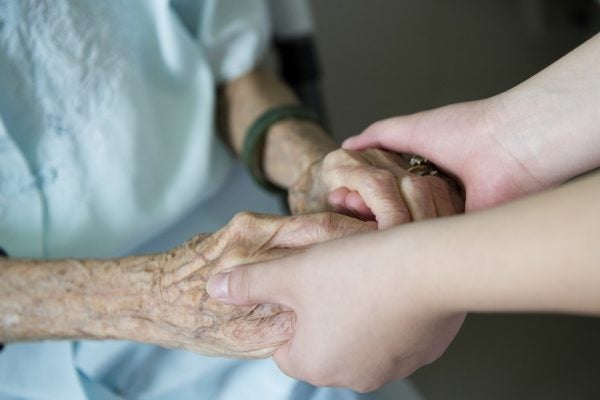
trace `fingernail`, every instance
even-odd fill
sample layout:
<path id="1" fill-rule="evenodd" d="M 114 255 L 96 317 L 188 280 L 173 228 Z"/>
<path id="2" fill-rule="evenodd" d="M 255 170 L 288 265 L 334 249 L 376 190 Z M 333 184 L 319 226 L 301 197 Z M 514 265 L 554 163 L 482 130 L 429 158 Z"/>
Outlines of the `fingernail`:
<path id="1" fill-rule="evenodd" d="M 221 299 L 225 299 L 228 297 L 228 293 L 229 283 L 228 285 L 229 277 L 229 273 L 219 273 L 210 278 L 207 284 L 207 291 L 210 296 L 214 298 Z"/>

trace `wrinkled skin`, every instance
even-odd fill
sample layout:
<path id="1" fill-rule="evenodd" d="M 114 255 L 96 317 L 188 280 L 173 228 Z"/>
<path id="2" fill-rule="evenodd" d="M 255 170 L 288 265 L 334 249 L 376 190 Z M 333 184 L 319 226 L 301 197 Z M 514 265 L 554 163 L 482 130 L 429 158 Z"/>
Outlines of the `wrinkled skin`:
<path id="1" fill-rule="evenodd" d="M 293 335 L 294 312 L 279 305 L 237 306 L 226 305 L 209 297 L 206 291 L 206 282 L 214 274 L 235 266 L 279 258 L 299 251 L 308 246 L 332 239 L 375 229 L 375 224 L 336 214 L 326 213 L 287 217 L 240 213 L 225 227 L 210 235 L 200 235 L 163 255 L 164 263 L 159 269 L 160 275 L 155 280 L 152 305 L 152 319 L 159 329 L 154 335 L 146 340 L 168 347 L 183 348 L 208 355 L 242 358 L 262 358 L 270 355 Z"/>
<path id="2" fill-rule="evenodd" d="M 289 191 L 289 201 L 291 210 L 296 214 L 331 210 L 366 220 L 376 220 L 380 228 L 387 228 L 401 223 L 456 214 L 464 210 L 464 201 L 459 187 L 450 179 L 437 176 L 420 176 L 408 172 L 408 162 L 398 154 L 378 149 L 371 149 L 363 151 L 354 151 L 339 149 L 328 154 L 309 168 Z"/>

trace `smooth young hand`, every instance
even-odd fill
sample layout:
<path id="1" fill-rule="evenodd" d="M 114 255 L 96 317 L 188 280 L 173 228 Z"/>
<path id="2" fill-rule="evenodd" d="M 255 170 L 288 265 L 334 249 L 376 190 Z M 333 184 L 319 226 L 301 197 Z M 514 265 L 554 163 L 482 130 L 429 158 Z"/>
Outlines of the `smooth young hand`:
<path id="1" fill-rule="evenodd" d="M 405 377 L 421 366 L 432 362 L 442 354 L 457 333 L 464 319 L 464 314 L 445 311 L 431 301 L 418 265 L 412 265 L 410 261 L 384 264 L 381 260 L 403 259 L 403 253 L 411 251 L 416 243 L 408 241 L 406 248 L 388 231 L 380 231 L 375 235 L 367 234 L 317 245 L 303 253 L 270 262 L 238 267 L 228 274 L 218 274 L 209 281 L 208 290 L 210 295 L 230 304 L 242 305 L 266 303 L 281 304 L 295 310 L 294 337 L 274 353 L 273 357 L 282 371 L 291 376 L 319 386 L 344 386 L 363 392 L 374 390 L 389 381 Z"/>
<path id="2" fill-rule="evenodd" d="M 399 152 L 420 154 L 463 182 L 466 190 L 466 210 L 486 208 L 557 185 L 573 177 L 600 166 L 600 113 L 597 108 L 600 103 L 600 74 L 596 71 L 600 59 L 600 34 L 590 40 L 557 62 L 520 85 L 506 92 L 488 99 L 452 105 L 411 115 L 392 118 L 375 123 L 358 136 L 348 139 L 343 145 L 344 149 L 355 150 L 378 148 Z"/>

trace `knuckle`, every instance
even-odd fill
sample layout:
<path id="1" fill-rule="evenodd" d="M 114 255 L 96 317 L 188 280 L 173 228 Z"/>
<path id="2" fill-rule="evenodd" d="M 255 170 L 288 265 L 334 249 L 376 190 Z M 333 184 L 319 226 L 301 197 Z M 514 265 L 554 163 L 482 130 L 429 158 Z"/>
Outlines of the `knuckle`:
<path id="1" fill-rule="evenodd" d="M 341 149 L 337 149 L 327 154 L 323 160 L 323 166 L 325 171 L 329 171 L 333 169 L 345 166 L 350 166 L 355 165 L 359 163 L 359 157 L 357 152 L 349 150 Z"/>
<path id="2" fill-rule="evenodd" d="M 402 183 L 406 183 L 412 185 L 414 185 L 421 180 L 421 177 L 417 175 L 411 174 L 409 175 L 407 175 L 402 178 Z"/>
<path id="3" fill-rule="evenodd" d="M 334 230 L 334 214 L 329 212 L 325 212 L 327 213 L 322 213 L 318 214 L 318 224 L 320 228 L 325 234 L 329 234 L 333 232 Z"/>
<path id="4" fill-rule="evenodd" d="M 383 169 L 374 169 L 371 171 L 369 171 L 369 174 L 365 182 L 366 187 L 370 190 L 378 190 L 382 188 L 387 188 L 391 186 L 396 184 L 395 176 L 390 171 Z"/>
<path id="5" fill-rule="evenodd" d="M 337 165 L 340 160 L 344 158 L 344 156 L 345 150 L 339 149 L 331 152 L 326 155 L 323 160 L 323 166 L 326 171 L 330 170 L 333 167 Z"/>
<path id="6" fill-rule="evenodd" d="M 419 190 L 418 181 L 419 183 L 420 177 L 413 175 L 407 175 L 403 177 L 402 178 L 400 184 L 402 191 L 407 194 L 413 193 Z"/>
<path id="7" fill-rule="evenodd" d="M 243 212 L 239 212 L 235 214 L 231 221 L 232 226 L 246 225 L 252 220 L 256 218 L 256 214 L 250 212 L 244 211 Z"/>

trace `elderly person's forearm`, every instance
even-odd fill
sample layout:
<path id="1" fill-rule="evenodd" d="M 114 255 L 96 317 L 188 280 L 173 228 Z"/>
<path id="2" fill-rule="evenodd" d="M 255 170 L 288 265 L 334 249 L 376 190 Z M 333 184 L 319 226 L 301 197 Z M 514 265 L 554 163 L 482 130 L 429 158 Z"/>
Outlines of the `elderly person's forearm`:
<path id="1" fill-rule="evenodd" d="M 47 339 L 82 338 L 97 339 L 142 337 L 149 329 L 153 300 L 153 288 L 156 282 L 156 274 L 160 269 L 160 260 L 157 256 L 145 257 L 134 257 L 115 260 L 0 260 L 0 291 L 2 298 L 0 305 L 0 341 L 5 342 Z"/>
<path id="2" fill-rule="evenodd" d="M 123 339 L 156 344 L 172 348 L 182 348 L 203 354 L 243 358 L 258 358 L 268 356 L 291 336 L 294 318 L 292 311 L 282 306 L 266 304 L 246 307 L 226 305 L 209 297 L 206 290 L 207 281 L 212 275 L 237 265 L 269 260 L 287 255 L 319 242 L 374 229 L 374 224 L 335 214 L 326 213 L 292 217 L 283 217 L 242 213 L 234 217 L 228 225 L 213 234 L 198 236 L 165 253 L 108 260 L 58 260 L 54 261 L 6 259 L 0 261 L 0 342 L 9 342 L 72 338 L 85 339 Z"/>
<path id="3" fill-rule="evenodd" d="M 332 138 L 317 124 L 311 121 L 296 119 L 285 119 L 271 126 L 266 136 L 263 157 L 263 169 L 266 176 L 271 182 L 284 188 L 290 188 L 306 169 L 337 147 Z M 249 127 L 261 115 L 269 109 L 280 106 L 300 103 L 292 90 L 271 72 L 261 68 L 257 68 L 249 73 L 226 84 L 221 93 L 221 126 L 235 151 L 241 153 L 244 140 Z"/>
<path id="4" fill-rule="evenodd" d="M 206 281 L 212 273 L 226 263 L 228 250 L 223 251 L 223 234 L 239 228 L 239 218 L 224 229 L 212 235 L 199 236 L 166 253 L 137 256 L 106 260 L 37 260 L 3 259 L 0 263 L 0 342 L 72 339 L 117 339 L 151 343 L 172 348 L 183 348 L 207 355 L 217 355 L 235 357 L 264 357 L 289 336 L 289 314 L 279 306 L 239 307 L 224 307 L 208 297 L 205 288 Z M 238 248 L 228 245 L 241 256 L 252 239 L 237 241 Z"/>

